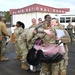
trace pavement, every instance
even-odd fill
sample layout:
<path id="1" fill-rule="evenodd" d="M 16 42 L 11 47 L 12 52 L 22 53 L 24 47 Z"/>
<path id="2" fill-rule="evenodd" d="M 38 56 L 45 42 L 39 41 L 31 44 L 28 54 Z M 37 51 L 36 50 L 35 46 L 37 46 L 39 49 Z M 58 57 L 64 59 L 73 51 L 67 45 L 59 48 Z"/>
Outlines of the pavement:
<path id="1" fill-rule="evenodd" d="M 14 60 L 15 56 L 16 56 L 15 51 L 15 49 L 14 44 L 13 44 L 10 42 L 9 42 L 6 47 L 6 49 L 7 51 L 5 56 L 9 58 L 11 60 L 3 62 L 0 61 L 0 75 L 39 75 L 39 72 L 35 72 L 35 73 L 28 71 L 22 70 L 21 67 L 21 61 L 17 60 Z M 68 45 L 69 51 L 69 63 L 67 69 L 67 75 L 75 75 L 75 42 L 72 43 L 74 44 L 69 43 Z M 11 34 L 10 27 L 8 30 L 9 34 Z"/>

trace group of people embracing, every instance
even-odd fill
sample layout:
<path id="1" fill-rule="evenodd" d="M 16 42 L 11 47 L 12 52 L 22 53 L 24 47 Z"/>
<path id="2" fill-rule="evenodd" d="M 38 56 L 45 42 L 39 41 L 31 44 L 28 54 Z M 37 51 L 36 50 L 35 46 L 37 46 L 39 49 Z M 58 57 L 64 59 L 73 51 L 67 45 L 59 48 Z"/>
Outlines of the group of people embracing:
<path id="1" fill-rule="evenodd" d="M 68 33 L 65 29 L 63 25 L 59 24 L 59 23 L 58 19 L 54 18 L 51 18 L 50 15 L 46 14 L 48 15 L 45 15 L 44 20 L 43 22 L 40 18 L 38 20 L 41 22 L 37 24 L 36 21 L 36 20 L 34 17 L 32 20 L 32 24 L 28 29 L 24 31 L 24 28 L 23 23 L 17 22 L 17 28 L 15 28 L 14 33 L 15 41 L 16 53 L 17 55 L 15 59 L 20 59 L 22 63 L 22 64 L 21 68 L 25 70 L 28 70 L 30 66 L 30 65 L 27 61 L 27 55 L 29 51 L 33 46 L 36 39 L 41 38 L 43 42 L 42 45 L 47 45 L 45 44 L 49 45 L 52 44 L 56 44 L 56 40 L 58 41 L 62 41 L 63 44 L 65 49 L 65 52 L 62 60 L 58 62 L 52 63 L 44 63 L 44 62 L 40 65 L 42 66 L 40 71 L 40 75 L 66 75 L 67 68 L 68 62 L 68 47 L 67 45 L 70 41 L 70 37 Z M 56 35 L 56 29 L 59 29 L 64 31 L 65 35 L 66 36 L 58 37 Z"/>

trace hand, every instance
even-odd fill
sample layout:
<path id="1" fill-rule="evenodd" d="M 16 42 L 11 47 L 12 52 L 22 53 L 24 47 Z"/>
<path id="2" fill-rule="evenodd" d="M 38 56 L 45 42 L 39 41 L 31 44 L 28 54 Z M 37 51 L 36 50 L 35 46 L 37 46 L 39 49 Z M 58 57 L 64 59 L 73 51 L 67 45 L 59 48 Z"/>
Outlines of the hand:
<path id="1" fill-rule="evenodd" d="M 2 40 L 2 36 L 0 36 L 0 42 Z"/>
<path id="2" fill-rule="evenodd" d="M 45 33 L 49 35 L 52 35 L 52 31 L 48 30 L 44 30 Z"/>
<path id="3" fill-rule="evenodd" d="M 60 40 L 60 37 L 56 37 L 56 40 Z"/>
<path id="4" fill-rule="evenodd" d="M 34 30 L 34 34 L 38 33 L 36 32 L 38 31 Z"/>

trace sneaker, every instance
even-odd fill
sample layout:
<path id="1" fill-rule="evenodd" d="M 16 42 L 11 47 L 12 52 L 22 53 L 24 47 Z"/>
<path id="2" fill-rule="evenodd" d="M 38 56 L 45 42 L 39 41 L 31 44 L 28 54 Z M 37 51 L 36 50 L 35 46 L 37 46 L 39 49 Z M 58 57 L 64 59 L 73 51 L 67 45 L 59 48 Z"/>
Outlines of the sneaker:
<path id="1" fill-rule="evenodd" d="M 32 72 L 36 72 L 36 66 L 30 65 L 30 71 Z"/>

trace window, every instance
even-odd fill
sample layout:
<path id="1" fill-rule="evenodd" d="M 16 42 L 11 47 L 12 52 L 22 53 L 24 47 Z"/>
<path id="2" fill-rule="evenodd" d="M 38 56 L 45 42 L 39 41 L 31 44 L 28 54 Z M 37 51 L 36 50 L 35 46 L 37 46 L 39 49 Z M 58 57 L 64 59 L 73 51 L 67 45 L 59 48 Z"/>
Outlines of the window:
<path id="1" fill-rule="evenodd" d="M 65 23 L 65 17 L 60 17 L 60 23 Z"/>
<path id="2" fill-rule="evenodd" d="M 70 22 L 71 21 L 70 17 L 66 17 L 66 23 Z"/>
<path id="3" fill-rule="evenodd" d="M 72 17 L 72 22 L 75 22 L 75 17 Z"/>

